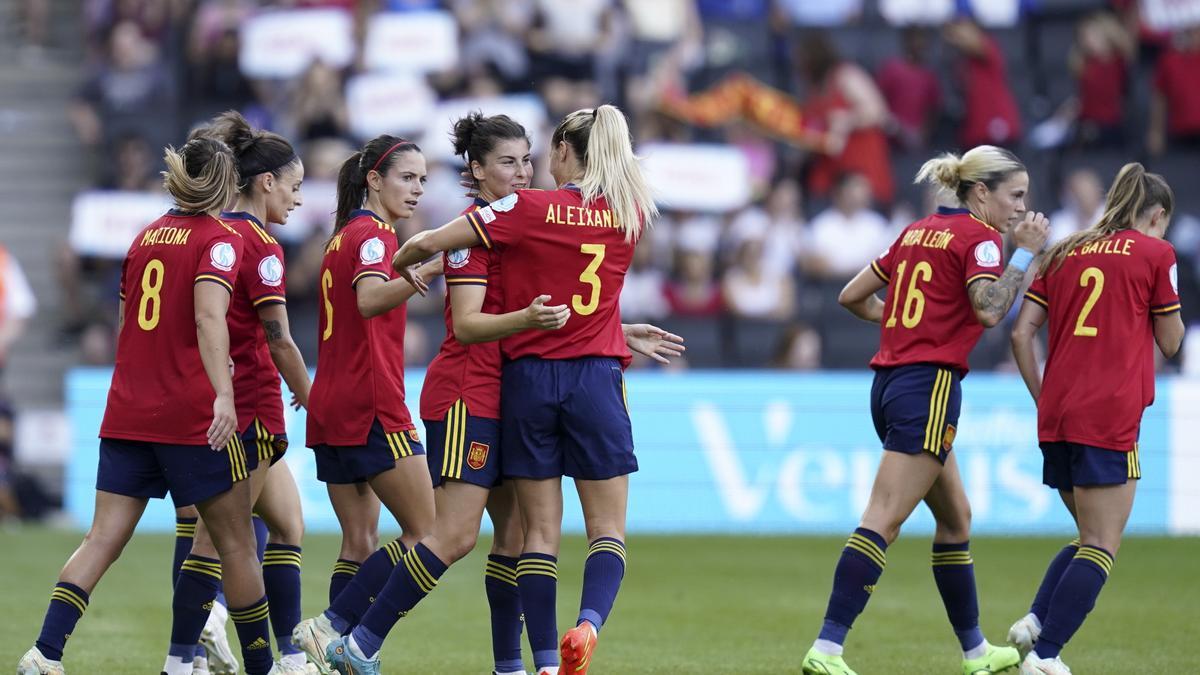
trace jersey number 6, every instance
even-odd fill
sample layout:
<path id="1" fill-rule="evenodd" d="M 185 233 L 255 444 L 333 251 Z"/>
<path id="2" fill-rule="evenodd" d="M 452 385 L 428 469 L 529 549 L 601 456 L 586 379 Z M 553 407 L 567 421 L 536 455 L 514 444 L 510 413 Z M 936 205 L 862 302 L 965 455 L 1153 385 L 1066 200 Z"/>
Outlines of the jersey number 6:
<path id="1" fill-rule="evenodd" d="M 594 257 L 580 275 L 578 280 L 591 286 L 591 292 L 586 304 L 580 294 L 574 294 L 572 298 L 572 308 L 577 314 L 586 316 L 594 313 L 598 307 L 601 288 L 601 280 L 596 273 L 605 258 L 606 244 L 581 244 L 580 252 Z"/>
<path id="2" fill-rule="evenodd" d="M 333 284 L 333 278 L 330 270 L 326 269 L 323 274 L 321 280 L 321 285 L 323 301 L 325 312 L 326 325 L 322 335 L 322 341 L 326 341 L 331 337 L 333 330 L 333 306 L 331 302 L 329 294 Z"/>
<path id="3" fill-rule="evenodd" d="M 903 312 L 901 316 L 901 320 L 903 327 L 911 329 L 918 325 L 922 317 L 925 306 L 925 297 L 923 293 L 918 287 L 919 282 L 929 282 L 932 278 L 932 267 L 927 261 L 920 261 L 914 266 L 903 301 Z M 893 299 L 891 314 L 885 325 L 886 329 L 895 327 L 897 320 L 896 315 L 898 307 L 901 303 L 900 294 L 903 289 L 904 277 L 908 261 L 899 262 L 896 273 L 896 293 Z"/>

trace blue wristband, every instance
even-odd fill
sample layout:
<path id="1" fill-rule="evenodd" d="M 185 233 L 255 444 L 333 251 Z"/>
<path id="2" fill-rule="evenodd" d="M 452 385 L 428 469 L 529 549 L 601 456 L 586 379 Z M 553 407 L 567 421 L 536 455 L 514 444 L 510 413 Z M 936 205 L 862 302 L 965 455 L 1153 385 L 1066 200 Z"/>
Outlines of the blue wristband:
<path id="1" fill-rule="evenodd" d="M 1034 258 L 1034 253 L 1022 248 L 1018 248 L 1013 254 L 1010 260 L 1010 264 L 1023 272 L 1027 270 Z"/>

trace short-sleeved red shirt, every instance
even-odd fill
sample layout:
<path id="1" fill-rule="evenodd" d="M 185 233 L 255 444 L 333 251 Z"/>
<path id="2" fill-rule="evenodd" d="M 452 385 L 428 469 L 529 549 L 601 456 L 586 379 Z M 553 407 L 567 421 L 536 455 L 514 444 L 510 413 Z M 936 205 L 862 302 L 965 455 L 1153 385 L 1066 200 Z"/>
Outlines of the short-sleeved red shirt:
<path id="1" fill-rule="evenodd" d="M 463 399 L 470 415 L 492 419 L 500 418 L 500 376 L 501 358 L 499 342 L 489 342 L 467 345 L 460 343 L 454 335 L 451 299 L 448 291 L 444 311 L 446 336 L 437 355 L 428 367 L 420 398 L 420 416 L 426 420 L 441 420 L 456 401 Z M 482 245 L 443 254 L 444 275 L 448 289 L 458 286 L 470 285 L 487 287 L 481 311 L 488 314 L 503 314 L 500 279 L 500 255 Z M 465 213 L 487 206 L 487 202 L 478 199 Z"/>
<path id="2" fill-rule="evenodd" d="M 241 235 L 244 243 L 244 254 L 228 315 L 230 335 L 230 354 L 234 364 L 233 379 L 239 429 L 243 433 L 257 418 L 272 435 L 286 433 L 279 371 L 271 357 L 265 333 L 258 315 L 258 309 L 266 305 L 285 303 L 286 293 L 283 250 L 278 242 L 255 217 L 247 213 L 222 213 L 222 220 Z"/>
<path id="3" fill-rule="evenodd" d="M 582 193 L 571 184 L 554 191 L 520 190 L 483 208 L 465 214 L 484 246 L 500 252 L 503 313 L 524 308 L 538 295 L 550 294 L 549 304 L 567 304 L 572 314 L 563 328 L 551 331 L 529 330 L 502 340 L 501 349 L 505 359 L 515 359 L 530 356 L 546 359 L 571 359 L 592 356 L 617 357 L 626 367 L 632 358 L 620 328 L 619 297 L 634 249 L 602 196 L 585 208 Z"/>
<path id="4" fill-rule="evenodd" d="M 889 248 L 870 265 L 879 278 L 889 285 L 881 325 L 880 349 L 869 364 L 875 368 L 927 363 L 957 368 L 964 376 L 968 371 L 968 356 L 982 335 L 983 329 L 971 304 L 967 289 L 970 284 L 981 279 L 997 280 L 1003 269 L 1000 233 L 965 210 L 941 208 L 937 213 L 910 224 Z"/>
<path id="5" fill-rule="evenodd" d="M 1160 56 L 1154 72 L 1153 83 L 1154 88 L 1165 97 L 1168 111 L 1167 130 L 1170 135 L 1188 135 L 1200 133 L 1200 49 L 1196 49 L 1184 51 L 1168 47 Z"/>
<path id="6" fill-rule="evenodd" d="M 306 440 L 307 445 L 358 446 L 366 444 L 373 421 L 378 419 L 385 433 L 413 430 L 414 426 L 405 403 L 403 348 L 407 306 L 403 305 L 368 320 L 359 313 L 355 287 L 363 278 L 374 277 L 387 281 L 394 278 L 390 260 L 398 247 L 395 229 L 369 210 L 355 210 L 345 227 L 330 239 L 320 270 L 319 285 L 318 361 L 310 396 Z"/>
<path id="7" fill-rule="evenodd" d="M 206 214 L 192 215 L 172 210 L 137 234 L 124 260 L 120 287 L 123 304 L 123 323 L 118 340 L 115 368 L 100 433 L 100 437 L 183 445 L 207 445 L 207 431 L 212 422 L 215 393 L 205 371 L 199 351 L 193 287 L 199 283 L 217 283 L 232 293 L 243 254 L 243 238 L 229 226 Z"/>
<path id="8" fill-rule="evenodd" d="M 1115 55 L 1109 59 L 1089 58 L 1085 60 L 1079 78 L 1080 119 L 1086 121 L 1108 126 L 1114 126 L 1120 124 L 1123 117 L 1123 109 L 1128 73 L 1128 65 L 1120 56 Z"/>
<path id="9" fill-rule="evenodd" d="M 1132 451 L 1138 436 L 1142 413 L 1154 401 L 1153 317 L 1179 311 L 1175 252 L 1171 244 L 1130 229 L 1074 250 L 1061 264 L 1036 279 L 1024 297 L 1046 308 L 1049 321 L 1049 350 L 1042 391 L 1038 401 L 1039 440 L 1043 442 L 1071 442 L 1122 451 Z"/>
<path id="10" fill-rule="evenodd" d="M 960 140 L 963 146 L 968 148 L 982 144 L 998 144 L 1011 143 L 1021 137 L 1021 123 L 1017 105 L 1007 78 L 1007 70 L 1003 54 L 995 41 L 990 37 L 985 36 L 984 55 L 966 58 L 961 73 L 964 88 L 965 116 L 960 127 Z"/>

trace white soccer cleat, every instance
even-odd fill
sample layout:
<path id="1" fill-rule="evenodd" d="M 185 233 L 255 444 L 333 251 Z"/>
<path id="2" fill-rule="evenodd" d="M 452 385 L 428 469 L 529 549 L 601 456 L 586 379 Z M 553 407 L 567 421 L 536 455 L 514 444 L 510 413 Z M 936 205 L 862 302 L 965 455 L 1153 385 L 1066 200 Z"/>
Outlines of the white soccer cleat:
<path id="1" fill-rule="evenodd" d="M 25 653 L 19 662 L 16 669 L 17 675 L 65 675 L 65 671 L 61 661 L 48 660 L 35 645 Z"/>
<path id="2" fill-rule="evenodd" d="M 323 613 L 315 617 L 301 621 L 294 629 L 292 635 L 292 641 L 294 646 L 301 649 L 308 657 L 309 663 L 314 666 L 321 675 L 330 675 L 334 672 L 326 659 L 326 647 L 331 643 L 341 637 L 340 633 L 334 629 L 327 617 Z"/>
<path id="3" fill-rule="evenodd" d="M 1029 613 L 1013 624 L 1008 633 L 1007 642 L 1018 650 L 1022 658 L 1029 654 L 1033 649 L 1040 635 L 1041 629 L 1040 622 L 1034 614 Z"/>
<path id="4" fill-rule="evenodd" d="M 204 655 L 199 655 L 194 658 L 192 673 L 194 675 L 211 675 L 211 672 L 209 668 L 207 657 Z"/>
<path id="5" fill-rule="evenodd" d="M 1021 664 L 1020 671 L 1020 675 L 1071 675 L 1071 669 L 1057 656 L 1052 659 L 1043 659 L 1038 657 L 1035 653 L 1031 652 L 1025 658 Z"/>
<path id="6" fill-rule="evenodd" d="M 209 670 L 212 675 L 237 675 L 240 671 L 238 662 L 229 644 L 226 632 L 227 609 L 215 601 L 200 638 L 200 645 L 206 650 Z"/>

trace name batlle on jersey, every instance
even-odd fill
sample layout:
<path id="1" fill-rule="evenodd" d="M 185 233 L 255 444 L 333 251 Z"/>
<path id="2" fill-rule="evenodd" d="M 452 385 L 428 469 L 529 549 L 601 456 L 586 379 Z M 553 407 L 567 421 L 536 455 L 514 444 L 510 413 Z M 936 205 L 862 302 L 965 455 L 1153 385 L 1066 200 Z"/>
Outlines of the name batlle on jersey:
<path id="1" fill-rule="evenodd" d="M 924 227 L 906 232 L 901 242 L 901 247 L 916 246 L 946 250 L 954 238 L 955 234 L 947 230 L 928 230 Z"/>
<path id="2" fill-rule="evenodd" d="M 1132 255 L 1131 251 L 1135 242 L 1133 239 L 1116 240 L 1111 239 L 1101 240 L 1102 241 L 1093 242 L 1071 251 L 1068 256 L 1102 254 L 1123 255 L 1127 256 Z"/>

